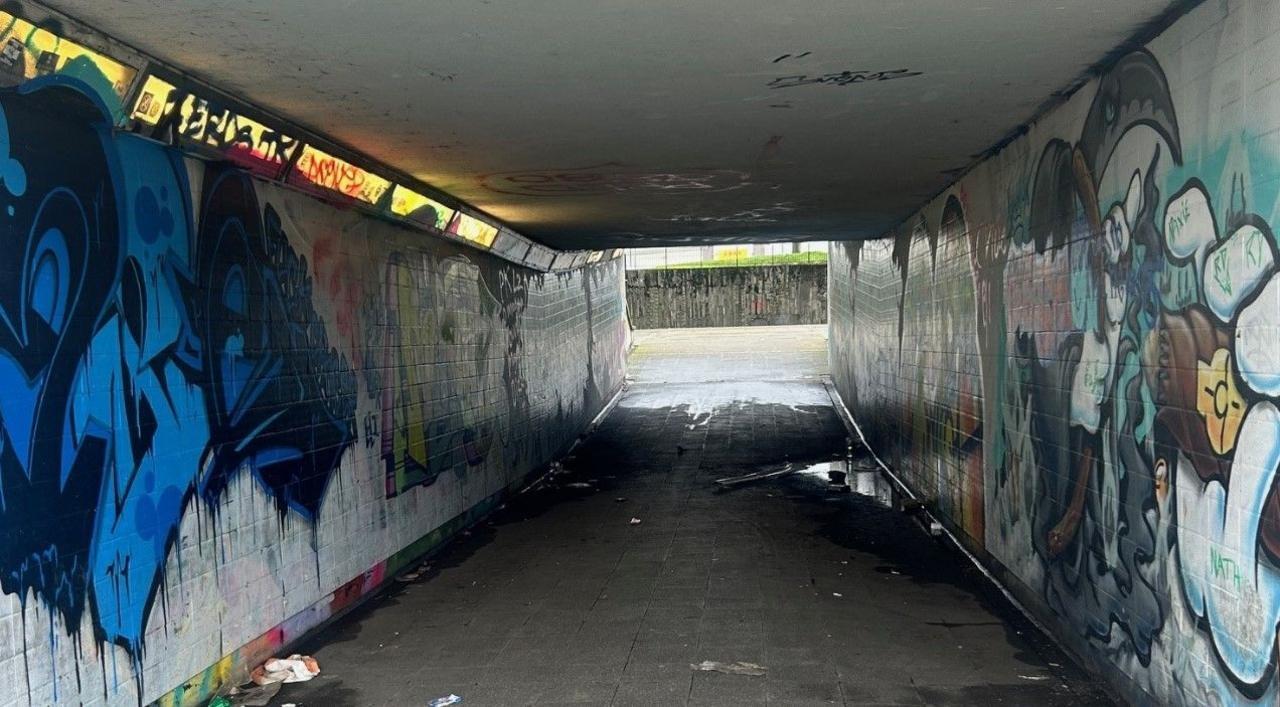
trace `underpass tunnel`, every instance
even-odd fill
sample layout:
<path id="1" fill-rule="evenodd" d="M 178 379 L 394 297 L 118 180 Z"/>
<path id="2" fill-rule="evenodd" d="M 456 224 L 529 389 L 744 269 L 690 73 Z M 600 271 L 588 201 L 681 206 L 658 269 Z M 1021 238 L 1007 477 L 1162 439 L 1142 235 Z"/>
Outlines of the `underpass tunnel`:
<path id="1" fill-rule="evenodd" d="M 933 0 L 745 5 L 720 0 L 407 2 L 126 0 L 11 0 L 0 5 L 0 340 L 0 705 L 917 705 L 1276 705 L 1280 615 L 1280 283 L 1277 267 L 1280 6 L 1269 0 Z"/>

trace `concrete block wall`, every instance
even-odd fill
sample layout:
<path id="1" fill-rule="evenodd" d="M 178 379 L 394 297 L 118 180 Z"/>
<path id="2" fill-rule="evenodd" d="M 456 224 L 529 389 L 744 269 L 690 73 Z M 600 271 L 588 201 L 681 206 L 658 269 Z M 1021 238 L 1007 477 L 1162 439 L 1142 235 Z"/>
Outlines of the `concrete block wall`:
<path id="1" fill-rule="evenodd" d="M 817 324 L 826 323 L 827 269 L 825 265 L 775 265 L 769 266 L 632 270 L 626 273 L 627 307 L 632 325 L 639 329 L 770 325 Z"/>
<path id="2" fill-rule="evenodd" d="M 215 689 L 378 588 L 401 568 L 483 514 L 575 440 L 623 382 L 626 339 L 621 260 L 546 275 L 261 181 L 226 166 L 197 161 L 152 141 L 115 130 L 90 89 L 62 78 L 0 93 L 0 585 L 0 704 L 203 704 Z"/>
<path id="3" fill-rule="evenodd" d="M 1134 704 L 1276 704 L 1277 625 L 1280 620 L 1280 280 L 1275 229 L 1280 209 L 1280 7 L 1269 0 L 1216 0 L 1192 9 L 1143 47 L 1124 52 L 1107 74 L 1090 82 L 881 240 L 831 245 L 831 360 L 838 389 L 876 448 L 977 554 L 1003 577 L 1031 610 Z"/>

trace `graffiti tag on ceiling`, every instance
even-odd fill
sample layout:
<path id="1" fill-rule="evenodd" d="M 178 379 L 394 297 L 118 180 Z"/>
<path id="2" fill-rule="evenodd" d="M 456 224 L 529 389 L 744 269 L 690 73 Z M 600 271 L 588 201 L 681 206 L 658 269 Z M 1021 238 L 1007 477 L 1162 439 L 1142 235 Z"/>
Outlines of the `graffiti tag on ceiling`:
<path id="1" fill-rule="evenodd" d="M 904 69 L 878 71 L 848 70 L 813 76 L 803 74 L 778 77 L 768 82 L 767 86 L 772 89 L 789 88 L 810 85 L 826 85 L 843 86 L 873 82 L 880 82 L 912 77 L 922 75 L 923 72 Z"/>
<path id="2" fill-rule="evenodd" d="M 739 211 L 731 214 L 711 215 L 678 214 L 664 218 L 651 218 L 650 220 L 662 222 L 689 224 L 741 223 L 746 224 L 761 223 L 777 223 L 781 217 L 797 210 L 792 202 L 782 202 L 773 205 Z"/>

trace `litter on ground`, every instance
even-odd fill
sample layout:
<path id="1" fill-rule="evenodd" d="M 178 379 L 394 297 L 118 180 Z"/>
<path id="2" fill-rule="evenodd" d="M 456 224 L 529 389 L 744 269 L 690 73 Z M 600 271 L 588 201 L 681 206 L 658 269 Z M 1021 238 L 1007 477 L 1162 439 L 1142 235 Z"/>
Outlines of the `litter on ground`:
<path id="1" fill-rule="evenodd" d="M 727 488 L 743 484 L 752 482 L 777 478 L 791 474 L 795 472 L 796 468 L 788 462 L 782 469 L 766 472 L 759 472 L 718 479 L 714 482 L 719 486 Z"/>
<path id="2" fill-rule="evenodd" d="M 416 568 L 399 576 L 398 580 L 402 582 L 412 582 L 422 577 L 429 569 L 429 564 L 424 563 Z"/>
<path id="3" fill-rule="evenodd" d="M 287 658 L 273 658 L 268 660 L 251 673 L 251 680 L 259 686 L 277 682 L 288 683 L 302 682 L 310 680 L 321 672 L 315 659 L 310 656 L 304 656 L 295 653 Z"/>
<path id="4" fill-rule="evenodd" d="M 695 671 L 712 672 L 752 676 L 765 676 L 768 669 L 758 664 L 741 661 L 726 663 L 715 661 L 704 661 L 696 664 L 690 664 L 690 668 Z"/>

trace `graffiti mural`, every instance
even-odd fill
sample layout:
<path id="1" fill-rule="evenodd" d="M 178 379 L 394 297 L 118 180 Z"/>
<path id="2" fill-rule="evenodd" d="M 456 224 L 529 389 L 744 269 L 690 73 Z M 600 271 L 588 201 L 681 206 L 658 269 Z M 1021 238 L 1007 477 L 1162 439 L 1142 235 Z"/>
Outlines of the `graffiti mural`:
<path id="1" fill-rule="evenodd" d="M 1280 622 L 1280 330 L 1280 251 L 1273 227 L 1280 201 L 1274 174 L 1280 149 L 1253 138 L 1254 114 L 1206 133 L 1205 107 L 1188 96 L 1183 73 L 1171 78 L 1154 48 L 1131 51 L 1063 106 L 880 241 L 832 248 L 832 357 L 837 386 L 858 417 L 878 418 L 865 427 L 907 480 L 972 545 L 1006 570 L 1031 604 L 1136 701 L 1191 704 L 1273 703 L 1277 695 L 1277 626 Z"/>
<path id="2" fill-rule="evenodd" d="M 495 499 L 566 448 L 621 384 L 626 337 L 619 261 L 552 275 L 538 273 L 362 215 L 261 180 L 233 162 L 204 163 L 161 143 L 117 129 L 96 85 L 63 73 L 0 89 L 0 229 L 5 277 L 0 280 L 0 590 L 6 616 L 18 615 L 22 674 L 0 686 L 2 703 L 192 703 L 207 698 L 240 662 L 253 662 L 376 588 L 387 575 L 495 507 Z"/>
<path id="3" fill-rule="evenodd" d="M 92 611 L 100 639 L 141 652 L 144 628 L 180 518 L 196 493 L 216 513 L 219 495 L 232 474 L 251 473 L 259 480 L 281 509 L 314 518 L 343 452 L 353 439 L 354 377 L 343 359 L 328 347 L 324 330 L 310 305 L 310 278 L 284 238 L 270 208 L 260 209 L 247 176 L 232 172 L 210 174 L 197 227 L 182 159 L 149 141 L 112 134 L 99 105 L 75 89 L 53 86 L 0 94 L 0 129 L 3 134 L 6 252 L 19 255 L 0 301 L 0 384 L 5 392 L 0 463 L 0 522 L 9 541 L 0 546 L 0 585 L 6 593 L 35 596 L 76 627 L 83 612 Z M 48 157 L 53 144 L 78 156 L 75 170 Z"/>
<path id="4" fill-rule="evenodd" d="M 501 389 L 494 351 L 504 330 L 498 318 L 499 303 L 481 277 L 479 269 L 463 256 L 441 260 L 394 258 L 388 263 L 386 301 L 389 338 L 385 347 L 385 369 L 398 372 L 397 379 L 384 387 L 382 407 L 382 456 L 386 466 L 386 490 L 389 498 L 417 485 L 430 485 L 445 471 L 464 474 L 469 467 L 480 466 L 493 451 L 495 438 L 506 436 L 496 428 L 498 399 Z M 476 392 L 460 390 L 459 381 L 475 384 Z M 468 352 L 465 357 L 456 356 L 458 351 Z"/>
<path id="5" fill-rule="evenodd" d="M 896 350 L 891 355 L 901 379 L 898 422 L 910 433 L 894 447 L 898 466 L 917 488 L 926 489 L 944 512 L 953 517 L 970 536 L 981 537 L 984 523 L 982 457 L 981 382 L 971 371 L 980 358 L 976 331 L 974 284 L 968 276 L 970 248 L 963 205 L 957 197 L 950 196 L 936 224 L 921 217 L 891 242 L 889 267 L 897 271 L 898 293 L 893 297 Z"/>

